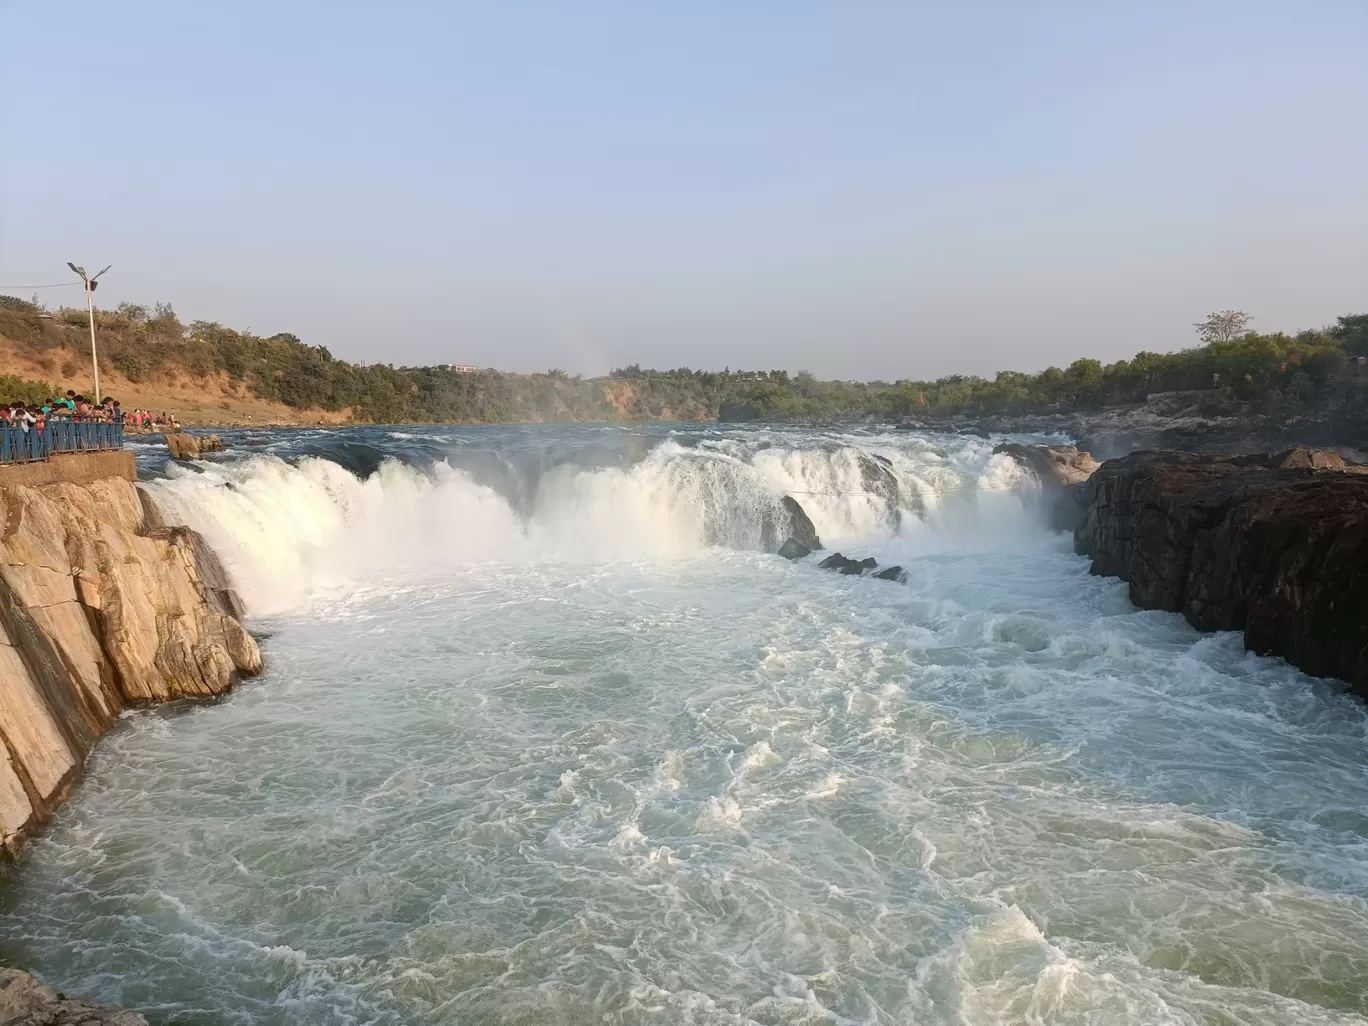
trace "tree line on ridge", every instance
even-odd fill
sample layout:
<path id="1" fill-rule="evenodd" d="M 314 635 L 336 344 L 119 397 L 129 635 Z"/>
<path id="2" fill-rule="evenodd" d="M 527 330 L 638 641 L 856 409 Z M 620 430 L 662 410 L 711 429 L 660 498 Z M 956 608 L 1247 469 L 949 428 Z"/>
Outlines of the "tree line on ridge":
<path id="1" fill-rule="evenodd" d="M 820 380 L 808 372 L 619 368 L 604 378 L 585 378 L 554 369 L 540 374 L 350 363 L 285 332 L 263 337 L 206 320 L 183 324 L 169 304 L 146 307 L 127 303 L 96 313 L 102 357 L 134 383 L 174 370 L 193 378 L 220 375 L 244 386 L 254 396 L 299 409 L 350 410 L 357 421 L 389 423 L 681 420 L 714 418 L 723 405 L 735 405 L 764 420 L 815 420 L 862 417 L 892 420 L 924 416 L 1031 412 L 1052 407 L 1089 408 L 1143 401 L 1149 393 L 1223 387 L 1246 399 L 1278 392 L 1291 399 L 1310 399 L 1316 391 L 1357 370 L 1368 353 L 1368 314 L 1342 316 L 1329 327 L 1290 334 L 1251 332 L 1246 314 L 1233 310 L 1213 314 L 1197 325 L 1200 345 L 1175 353 L 1144 353 L 1109 364 L 1086 358 L 1036 373 L 1001 371 L 991 378 L 958 374 L 933 380 L 864 381 Z M 68 378 L 86 357 L 86 310 L 68 307 L 49 312 L 35 302 L 0 295 L 0 334 L 59 363 Z M 35 402 L 53 393 L 48 385 L 0 377 L 4 397 Z"/>

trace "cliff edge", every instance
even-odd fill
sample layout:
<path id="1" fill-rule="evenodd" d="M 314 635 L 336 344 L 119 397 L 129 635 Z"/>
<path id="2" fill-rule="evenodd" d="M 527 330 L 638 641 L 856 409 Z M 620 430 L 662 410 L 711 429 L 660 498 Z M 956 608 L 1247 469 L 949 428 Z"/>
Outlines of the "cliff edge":
<path id="1" fill-rule="evenodd" d="M 229 690 L 240 676 L 258 673 L 262 665 L 257 645 L 240 623 L 241 606 L 218 559 L 195 531 L 165 525 L 148 495 L 123 476 L 106 476 L 86 483 L 18 484 L 0 472 L 0 761 L 0 844 L 13 854 L 33 828 L 46 820 L 78 778 L 91 745 L 129 705 L 215 695 Z"/>
<path id="2" fill-rule="evenodd" d="M 147 1026 L 147 1020 L 141 1014 L 99 1005 L 58 993 L 26 973 L 0 967 L 0 1026 Z"/>
<path id="3" fill-rule="evenodd" d="M 1140 452 L 1104 463 L 1082 487 L 1082 516 L 1075 534 L 1075 550 L 1092 558 L 1092 572 L 1126 579 L 1132 601 L 1139 607 L 1180 612 L 1199 630 L 1243 630 L 1248 650 L 1283 657 L 1312 675 L 1342 678 L 1361 695 L 1368 696 L 1368 468 L 1349 465 L 1337 452 L 1297 449 L 1271 455 L 1225 456 L 1168 451 Z"/>

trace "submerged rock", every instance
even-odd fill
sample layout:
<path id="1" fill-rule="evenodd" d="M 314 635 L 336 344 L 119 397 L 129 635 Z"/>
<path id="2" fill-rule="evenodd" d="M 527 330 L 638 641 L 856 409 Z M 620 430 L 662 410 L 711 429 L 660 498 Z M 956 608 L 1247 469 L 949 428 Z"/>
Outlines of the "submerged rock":
<path id="1" fill-rule="evenodd" d="M 137 1013 L 95 1004 L 60 994 L 28 974 L 16 970 L 0 968 L 0 1026 L 148 1026 L 146 1018 Z"/>
<path id="2" fill-rule="evenodd" d="M 795 560 L 803 558 L 811 554 L 812 550 L 795 539 L 790 536 L 779 549 L 777 554 L 789 560 Z"/>
<path id="3" fill-rule="evenodd" d="M 886 568 L 873 575 L 877 579 L 893 581 L 902 584 L 906 584 L 908 579 L 908 575 L 905 569 L 899 565 L 895 565 Z"/>
<path id="4" fill-rule="evenodd" d="M 861 560 L 851 559 L 838 552 L 828 557 L 818 564 L 819 568 L 831 570 L 847 575 L 859 575 L 877 567 L 877 561 L 871 557 Z"/>
<path id="5" fill-rule="evenodd" d="M 1339 455 L 1302 449 L 1268 455 L 1244 456 L 1197 455 L 1185 452 L 1140 452 L 1105 463 L 1084 486 L 1081 521 L 1075 533 L 1075 550 L 1092 558 L 1092 573 L 1120 577 L 1128 582 L 1131 600 L 1139 607 L 1182 612 L 1198 630 L 1243 630 L 1246 647 L 1256 653 L 1282 656 L 1312 675 L 1340 677 L 1360 693 L 1368 696 L 1368 468 L 1335 465 Z"/>

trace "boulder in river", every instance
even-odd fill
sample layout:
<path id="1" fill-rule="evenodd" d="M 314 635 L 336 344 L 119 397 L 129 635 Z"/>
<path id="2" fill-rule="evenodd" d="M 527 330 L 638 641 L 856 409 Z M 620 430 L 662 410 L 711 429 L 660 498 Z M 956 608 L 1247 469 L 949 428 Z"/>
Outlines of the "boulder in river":
<path id="1" fill-rule="evenodd" d="M 225 448 L 221 437 L 216 434 L 200 436 L 184 432 L 167 433 L 163 436 L 172 458 L 179 460 L 189 460 L 199 458 L 203 453 L 221 451 Z"/>
<path id="2" fill-rule="evenodd" d="M 908 580 L 908 575 L 905 569 L 899 565 L 894 565 L 881 570 L 873 575 L 876 579 L 887 580 L 902 584 L 906 584 Z"/>
<path id="3" fill-rule="evenodd" d="M 1083 485 L 1082 518 L 1075 533 L 1075 550 L 1092 558 L 1092 572 L 1127 580 L 1131 599 L 1139 607 L 1180 612 L 1200 630 L 1243 630 L 1246 648 L 1261 654 L 1283 656 L 1309 674 L 1342 678 L 1361 694 L 1368 695 L 1368 468 L 1347 465 L 1336 455 L 1301 449 L 1266 455 L 1230 456 L 1168 451 L 1139 452 L 1107 462 Z"/>
<path id="4" fill-rule="evenodd" d="M 877 561 L 871 557 L 861 560 L 856 560 L 846 557 L 838 552 L 826 558 L 819 564 L 819 568 L 832 570 L 845 575 L 859 575 L 877 567 Z"/>
<path id="5" fill-rule="evenodd" d="M 787 559 L 792 560 L 801 559 L 811 554 L 812 550 L 795 539 L 790 536 L 779 549 L 777 554 Z"/>
<path id="6" fill-rule="evenodd" d="M 794 497 L 784 495 L 780 502 L 788 516 L 788 538 L 812 551 L 820 550 L 823 546 L 815 527 L 803 508 Z"/>

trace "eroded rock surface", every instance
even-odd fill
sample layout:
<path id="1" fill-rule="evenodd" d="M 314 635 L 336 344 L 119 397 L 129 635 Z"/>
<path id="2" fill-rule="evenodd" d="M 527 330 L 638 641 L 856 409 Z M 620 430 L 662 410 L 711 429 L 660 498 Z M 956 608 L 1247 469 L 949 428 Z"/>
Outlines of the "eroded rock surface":
<path id="1" fill-rule="evenodd" d="M 221 437 L 215 434 L 201 436 L 183 432 L 165 434 L 163 438 L 173 458 L 180 460 L 198 459 L 203 453 L 221 451 L 224 447 Z"/>
<path id="2" fill-rule="evenodd" d="M 1282 656 L 1312 675 L 1339 677 L 1368 696 L 1368 469 L 1347 464 L 1340 455 L 1303 448 L 1267 455 L 1226 456 L 1171 452 L 1142 452 L 1106 462 L 1084 485 L 1083 516 L 1075 534 L 1075 550 L 1092 558 L 1092 572 L 1128 580 L 1132 600 L 1137 606 L 1181 612 L 1200 630 L 1243 630 L 1250 651 Z"/>
<path id="3" fill-rule="evenodd" d="M 149 1026 L 141 1014 L 96 1004 L 59 994 L 30 975 L 16 970 L 0 968 L 0 1026 Z"/>
<path id="4" fill-rule="evenodd" d="M 32 827 L 46 819 L 77 777 L 93 742 L 130 705 L 220 694 L 232 687 L 238 676 L 259 673 L 261 661 L 257 645 L 240 623 L 241 608 L 220 563 L 198 534 L 186 528 L 164 526 L 147 497 L 123 478 L 108 478 L 81 485 L 54 484 L 36 488 L 0 486 L 0 763 L 0 843 L 13 852 Z"/>

